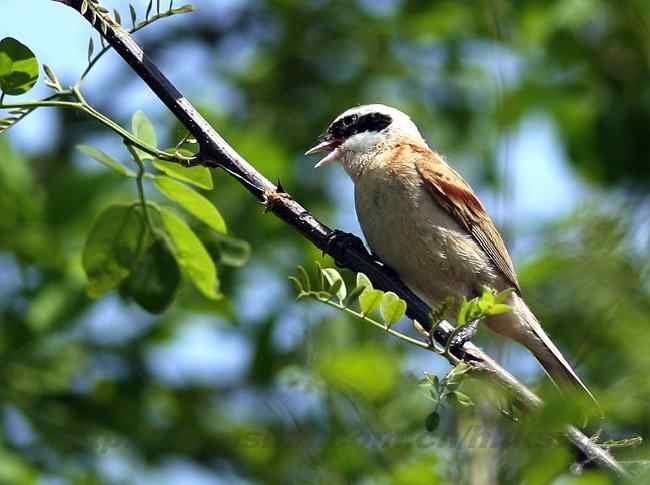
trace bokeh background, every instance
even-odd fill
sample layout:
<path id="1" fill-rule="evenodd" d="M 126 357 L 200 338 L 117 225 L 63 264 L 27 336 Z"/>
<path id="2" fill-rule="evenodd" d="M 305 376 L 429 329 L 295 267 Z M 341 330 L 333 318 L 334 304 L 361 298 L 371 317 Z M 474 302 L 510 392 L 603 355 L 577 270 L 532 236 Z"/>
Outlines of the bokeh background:
<path id="1" fill-rule="evenodd" d="M 252 256 L 244 266 L 218 268 L 225 299 L 214 304 L 187 290 L 167 313 L 153 317 L 114 293 L 97 300 L 88 299 L 79 255 L 93 218 L 110 203 L 135 199 L 134 186 L 76 152 L 76 143 L 93 143 L 123 161 L 127 158 L 120 141 L 79 113 L 40 109 L 0 139 L 0 483 L 86 484 L 374 483 L 613 483 L 612 477 L 588 469 L 580 476 L 570 473 L 570 464 L 580 459 L 561 440 L 529 438 L 549 428 L 567 403 L 549 393 L 549 410 L 519 426 L 501 415 L 504 408 L 483 389 L 466 388 L 477 404 L 472 408 L 444 407 L 439 428 L 430 433 L 424 425 L 433 405 L 418 382 L 426 372 L 443 376 L 448 367 L 443 359 L 394 339 L 315 302 L 297 302 L 287 278 L 299 263 L 311 268 L 322 256 L 296 233 L 268 214 L 232 179 L 215 171 L 216 188 L 207 194 L 225 217 L 232 234 L 249 242 Z M 196 12 L 158 22 L 136 36 L 158 65 L 237 150 L 329 225 L 360 233 L 354 213 L 352 187 L 340 167 L 316 171 L 303 153 L 334 116 L 351 106 L 375 101 L 408 111 L 427 139 L 473 184 L 508 240 L 528 301 L 602 403 L 608 417 L 602 426 L 605 439 L 647 435 L 650 430 L 649 231 L 650 145 L 650 3 L 646 0 L 479 1 L 335 0 L 195 0 Z M 3 0 L 0 6 L 0 37 L 13 36 L 26 44 L 67 83 L 73 83 L 85 67 L 90 27 L 77 13 L 51 1 Z M 84 91 L 93 104 L 127 126 L 132 112 L 143 109 L 153 120 L 165 144 L 173 144 L 183 132 L 156 98 L 116 55 L 111 52 L 85 82 Z M 479 342 L 534 389 L 547 388 L 546 378 L 529 355 L 482 329 Z M 615 453 L 641 474 L 650 451 L 643 445 Z M 126 0 L 103 1 L 129 18 Z M 133 2 L 142 18 L 146 1 Z M 24 98 L 47 93 L 43 85 Z"/>

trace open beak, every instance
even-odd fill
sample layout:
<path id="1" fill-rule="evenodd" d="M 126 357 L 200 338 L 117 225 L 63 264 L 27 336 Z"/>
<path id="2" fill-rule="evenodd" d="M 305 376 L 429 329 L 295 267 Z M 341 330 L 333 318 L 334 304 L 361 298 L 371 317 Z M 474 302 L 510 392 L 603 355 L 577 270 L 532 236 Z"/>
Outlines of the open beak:
<path id="1" fill-rule="evenodd" d="M 338 159 L 341 154 L 339 148 L 341 141 L 339 140 L 326 140 L 313 147 L 306 152 L 305 151 L 305 155 L 311 155 L 315 153 L 324 151 L 329 153 L 315 165 L 315 168 L 318 168 L 322 166 Z"/>

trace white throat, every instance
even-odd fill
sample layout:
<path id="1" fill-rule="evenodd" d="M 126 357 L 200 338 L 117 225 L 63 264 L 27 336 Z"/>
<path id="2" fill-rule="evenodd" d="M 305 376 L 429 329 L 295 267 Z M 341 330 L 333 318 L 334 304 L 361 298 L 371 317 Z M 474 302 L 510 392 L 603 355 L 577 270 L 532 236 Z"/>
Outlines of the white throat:
<path id="1" fill-rule="evenodd" d="M 341 162 L 348 175 L 354 180 L 361 176 L 366 166 L 378 152 L 384 148 L 387 135 L 375 132 L 364 132 L 352 136 L 343 143 L 340 148 L 342 156 Z"/>

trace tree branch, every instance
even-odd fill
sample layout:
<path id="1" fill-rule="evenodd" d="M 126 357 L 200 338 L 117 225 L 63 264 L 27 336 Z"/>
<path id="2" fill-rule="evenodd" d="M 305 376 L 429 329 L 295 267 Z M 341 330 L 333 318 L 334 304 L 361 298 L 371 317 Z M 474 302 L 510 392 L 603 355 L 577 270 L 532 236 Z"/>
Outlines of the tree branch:
<path id="1" fill-rule="evenodd" d="M 102 18 L 98 0 L 53 0 L 69 6 L 81 13 L 82 4 L 89 5 L 83 15 L 118 53 L 197 140 L 200 147 L 199 163 L 205 166 L 222 168 L 235 178 L 271 212 L 293 228 L 324 252 L 332 256 L 338 265 L 367 275 L 376 287 L 386 291 L 393 291 L 408 304 L 407 315 L 418 322 L 426 331 L 431 331 L 430 307 L 412 292 L 390 271 L 375 260 L 361 245 L 352 243 L 350 238 L 333 236 L 341 235 L 320 222 L 286 192 L 266 178 L 228 144 L 171 83 L 145 54 L 129 33 L 106 16 Z M 542 405 L 541 399 L 517 380 L 477 346 L 467 341 L 457 357 L 467 361 L 480 373 L 488 377 L 496 384 L 507 391 L 526 409 L 533 409 Z M 593 442 L 576 428 L 570 425 L 565 433 L 568 440 L 592 462 L 621 476 L 627 476 L 627 472 L 607 451 Z M 436 327 L 432 337 L 444 347 L 455 328 L 446 321 Z"/>

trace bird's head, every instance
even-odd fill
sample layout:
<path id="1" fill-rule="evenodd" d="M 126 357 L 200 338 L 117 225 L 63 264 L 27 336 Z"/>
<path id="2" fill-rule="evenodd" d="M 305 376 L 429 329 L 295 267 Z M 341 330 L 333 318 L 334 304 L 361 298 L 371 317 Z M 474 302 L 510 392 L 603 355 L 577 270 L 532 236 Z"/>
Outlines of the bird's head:
<path id="1" fill-rule="evenodd" d="M 365 164 L 382 150 L 405 143 L 424 143 L 423 139 L 415 125 L 407 115 L 395 108 L 379 104 L 371 104 L 352 108 L 344 112 L 335 119 L 320 138 L 318 144 L 306 152 L 307 156 L 321 151 L 329 153 L 315 165 L 319 167 L 334 161 L 339 161 L 353 178 L 361 172 Z"/>

